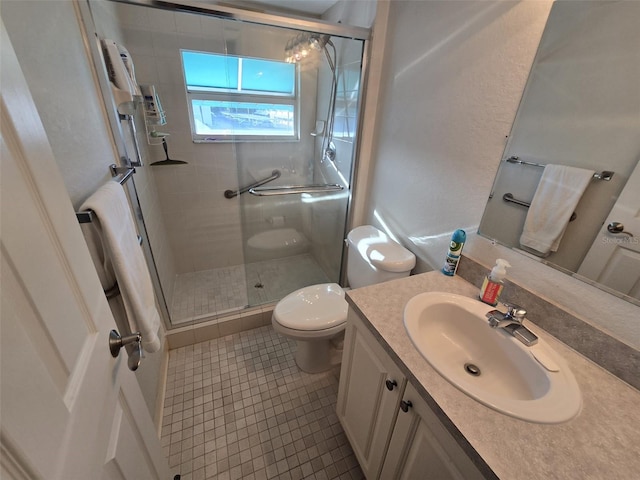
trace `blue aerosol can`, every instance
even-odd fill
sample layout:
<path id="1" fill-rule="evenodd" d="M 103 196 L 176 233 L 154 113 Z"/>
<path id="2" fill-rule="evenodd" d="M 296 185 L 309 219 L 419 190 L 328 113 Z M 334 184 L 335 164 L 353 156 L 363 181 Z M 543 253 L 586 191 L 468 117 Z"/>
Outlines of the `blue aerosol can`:
<path id="1" fill-rule="evenodd" d="M 453 233 L 442 271 L 446 275 L 452 276 L 456 273 L 461 254 L 466 238 L 466 231 L 459 229 Z"/>

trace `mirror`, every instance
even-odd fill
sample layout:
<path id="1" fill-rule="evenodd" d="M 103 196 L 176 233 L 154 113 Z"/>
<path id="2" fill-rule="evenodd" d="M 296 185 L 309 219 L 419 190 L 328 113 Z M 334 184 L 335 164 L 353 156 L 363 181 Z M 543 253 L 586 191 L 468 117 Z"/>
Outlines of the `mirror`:
<path id="1" fill-rule="evenodd" d="M 479 229 L 479 234 L 622 297 L 636 304 L 640 304 L 640 129 L 640 95 L 638 85 L 640 74 L 640 3 L 632 1 L 563 1 L 556 1 L 552 7 Z M 550 199 L 547 179 L 555 180 L 549 167 L 542 183 L 542 173 L 548 163 L 590 170 L 583 193 L 575 193 L 577 204 L 573 210 L 575 221 L 560 221 L 560 232 L 566 226 L 556 252 L 542 253 L 528 248 L 522 234 L 528 214 L 527 232 L 531 227 L 540 229 L 542 236 L 550 233 L 540 225 L 553 223 L 550 214 L 572 205 L 566 199 L 555 204 Z M 533 208 L 528 208 L 540 184 L 540 191 Z"/>

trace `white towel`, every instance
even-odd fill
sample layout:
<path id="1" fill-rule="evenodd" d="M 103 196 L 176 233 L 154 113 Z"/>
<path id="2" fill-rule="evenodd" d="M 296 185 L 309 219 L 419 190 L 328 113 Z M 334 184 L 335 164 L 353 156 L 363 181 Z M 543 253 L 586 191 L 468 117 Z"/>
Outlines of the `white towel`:
<path id="1" fill-rule="evenodd" d="M 102 286 L 105 291 L 110 290 L 116 283 L 116 277 L 108 255 L 103 244 L 97 223 L 90 222 L 88 223 L 81 223 L 80 226 L 86 241 L 92 259 Z"/>
<path id="2" fill-rule="evenodd" d="M 527 215 L 520 240 L 520 244 L 524 247 L 535 251 L 544 256 L 557 251 L 571 216 L 593 176 L 595 171 L 567 166 L 549 164 L 545 167 Z"/>
<path id="3" fill-rule="evenodd" d="M 132 332 L 140 331 L 143 348 L 148 352 L 157 352 L 161 347 L 158 333 L 160 322 L 160 317 L 155 304 L 155 299 L 149 271 L 141 248 L 138 242 L 136 229 L 128 201 L 123 188 L 118 182 L 110 181 L 101 187 L 82 204 L 81 210 L 92 210 L 94 214 L 93 224 L 100 237 L 93 237 L 93 242 L 101 242 L 101 246 L 89 246 L 92 252 L 99 252 L 101 247 L 112 268 L 116 278 Z"/>

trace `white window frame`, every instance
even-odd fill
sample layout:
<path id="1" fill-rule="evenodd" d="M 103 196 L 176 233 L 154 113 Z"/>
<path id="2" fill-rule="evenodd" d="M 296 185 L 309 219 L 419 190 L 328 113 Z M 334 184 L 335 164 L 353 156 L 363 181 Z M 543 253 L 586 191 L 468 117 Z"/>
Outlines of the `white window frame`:
<path id="1" fill-rule="evenodd" d="M 204 87 L 190 90 L 187 84 L 185 71 L 181 53 L 181 65 L 187 100 L 191 133 L 193 142 L 198 143 L 243 142 L 295 142 L 300 140 L 300 73 L 298 65 L 295 65 L 294 94 L 276 92 L 267 94 L 263 92 L 247 91 L 241 91 L 242 76 L 241 78 L 242 59 L 253 58 L 260 60 L 275 61 L 271 59 L 265 59 L 261 58 L 236 56 L 239 60 L 238 89 L 210 88 Z M 195 117 L 193 109 L 193 100 L 204 100 L 239 103 L 258 103 L 293 106 L 293 127 L 294 131 L 292 135 L 277 135 L 261 134 L 257 135 L 247 134 L 200 134 L 196 133 Z M 183 51 L 215 55 L 223 55 L 215 52 L 207 52 L 183 49 Z"/>

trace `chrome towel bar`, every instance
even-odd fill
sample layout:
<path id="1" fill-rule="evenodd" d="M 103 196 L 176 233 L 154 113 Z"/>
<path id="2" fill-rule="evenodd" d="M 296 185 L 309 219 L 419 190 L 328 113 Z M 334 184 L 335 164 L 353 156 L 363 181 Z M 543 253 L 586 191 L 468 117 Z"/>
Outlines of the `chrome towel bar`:
<path id="1" fill-rule="evenodd" d="M 311 193 L 321 193 L 335 191 L 340 191 L 344 189 L 343 185 L 335 184 L 313 184 L 309 185 L 294 185 L 275 187 L 252 188 L 248 190 L 250 194 L 258 196 L 269 196 L 294 194 Z"/>
<path id="2" fill-rule="evenodd" d="M 249 191 L 253 188 L 258 187 L 274 180 L 281 176 L 281 172 L 278 170 L 273 170 L 272 175 L 262 180 L 256 182 L 240 189 L 236 191 L 230 190 L 226 190 L 224 193 L 225 198 L 230 199 Z"/>
<path id="3" fill-rule="evenodd" d="M 505 193 L 502 198 L 506 202 L 512 203 L 529 208 L 531 204 L 528 202 L 514 198 L 513 194 L 511 193 Z M 569 221 L 574 221 L 577 217 L 577 215 L 574 211 L 571 216 Z"/>
<path id="4" fill-rule="evenodd" d="M 525 161 L 521 160 L 518 156 L 511 156 L 505 160 L 506 162 L 516 164 L 526 165 L 544 168 L 547 165 L 538 163 Z M 603 171 L 599 173 L 598 172 L 594 173 L 593 178 L 599 180 L 610 181 L 614 175 L 614 171 Z"/>

